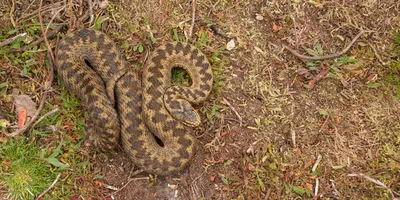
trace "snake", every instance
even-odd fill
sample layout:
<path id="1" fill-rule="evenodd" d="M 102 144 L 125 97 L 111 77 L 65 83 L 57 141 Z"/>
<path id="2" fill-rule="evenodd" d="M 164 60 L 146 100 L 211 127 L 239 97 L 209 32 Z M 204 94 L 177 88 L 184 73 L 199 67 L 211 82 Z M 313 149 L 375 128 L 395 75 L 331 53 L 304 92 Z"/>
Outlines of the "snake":
<path id="1" fill-rule="evenodd" d="M 90 29 L 83 29 L 66 34 L 57 46 L 55 59 L 58 76 L 64 84 L 68 91 L 80 98 L 84 108 L 88 114 L 88 118 L 86 122 L 85 133 L 90 146 L 101 152 L 114 151 L 120 144 L 133 163 L 144 171 L 154 174 L 167 175 L 183 170 L 192 159 L 198 146 L 193 127 L 199 126 L 202 118 L 193 105 L 198 105 L 206 100 L 212 90 L 213 78 L 211 66 L 205 55 L 198 48 L 191 44 L 183 42 L 168 42 L 157 47 L 151 52 L 140 73 L 138 73 L 135 66 L 130 66 L 113 41 L 103 32 Z M 192 79 L 190 86 L 182 86 L 172 83 L 172 69 L 177 67 L 185 69 Z"/>

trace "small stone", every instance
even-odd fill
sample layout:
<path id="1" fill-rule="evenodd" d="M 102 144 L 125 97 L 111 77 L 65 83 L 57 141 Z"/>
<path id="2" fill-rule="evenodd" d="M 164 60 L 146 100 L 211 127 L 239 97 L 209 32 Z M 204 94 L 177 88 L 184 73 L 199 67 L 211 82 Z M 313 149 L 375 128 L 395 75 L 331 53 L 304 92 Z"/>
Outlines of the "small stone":
<path id="1" fill-rule="evenodd" d="M 233 38 L 232 40 L 230 40 L 227 44 L 226 49 L 229 50 L 229 51 L 234 49 L 235 47 L 235 42 Z"/>

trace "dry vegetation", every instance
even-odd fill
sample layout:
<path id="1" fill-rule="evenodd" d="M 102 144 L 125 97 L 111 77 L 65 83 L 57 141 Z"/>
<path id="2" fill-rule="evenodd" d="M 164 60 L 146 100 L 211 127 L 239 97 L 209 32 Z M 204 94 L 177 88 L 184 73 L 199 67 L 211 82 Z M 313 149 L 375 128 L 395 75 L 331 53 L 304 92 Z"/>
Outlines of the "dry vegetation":
<path id="1" fill-rule="evenodd" d="M 34 199 L 56 180 L 54 187 L 44 194 L 43 199 L 309 199 L 399 199 L 400 189 L 400 2 L 396 0 L 313 1 L 293 0 L 252 1 L 248 0 L 197 0 L 193 31 L 190 38 L 193 8 L 191 1 L 175 0 L 144 1 L 136 0 L 103 1 L 99 0 L 43 1 L 42 12 L 44 27 L 52 20 L 49 32 L 58 33 L 48 38 L 50 47 L 55 48 L 58 39 L 67 32 L 86 27 L 102 30 L 115 40 L 130 64 L 140 70 L 153 48 L 165 41 L 181 40 L 195 44 L 207 55 L 214 71 L 214 89 L 207 102 L 197 107 L 202 114 L 204 124 L 196 130 L 200 148 L 188 169 L 174 176 L 162 177 L 138 172 L 121 150 L 108 154 L 97 153 L 84 146 L 84 133 L 85 115 L 78 99 L 67 92 L 65 87 L 55 77 L 40 115 L 58 109 L 32 128 L 12 138 L 5 134 L 15 130 L 18 119 L 15 109 L 15 94 L 26 94 L 39 105 L 50 69 L 45 42 L 34 44 L 42 35 L 38 14 L 40 0 L 8 0 L 0 6 L 0 44 L 22 33 L 28 34 L 0 47 L 0 188 L 0 197 L 12 199 Z M 349 50 L 337 58 L 315 61 L 302 60 L 280 45 L 285 44 L 301 54 L 316 57 L 340 52 L 361 31 L 365 31 Z M 176 71 L 173 79 L 187 85 L 188 78 L 184 71 Z M 235 41 L 235 48 L 227 50 L 231 41 Z"/>

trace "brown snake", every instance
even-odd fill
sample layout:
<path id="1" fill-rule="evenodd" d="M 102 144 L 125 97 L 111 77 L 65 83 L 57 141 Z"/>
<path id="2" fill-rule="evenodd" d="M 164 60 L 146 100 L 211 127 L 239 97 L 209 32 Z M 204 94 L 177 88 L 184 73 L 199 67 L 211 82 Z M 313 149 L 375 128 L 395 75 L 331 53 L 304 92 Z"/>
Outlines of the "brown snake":
<path id="1" fill-rule="evenodd" d="M 138 76 L 133 68 L 127 66 L 125 61 L 113 41 L 103 33 L 98 31 L 84 29 L 67 35 L 59 44 L 56 57 L 58 68 L 58 73 L 68 90 L 80 97 L 90 117 L 86 127 L 86 133 L 91 144 L 101 151 L 108 151 L 113 149 L 118 145 L 120 136 L 123 148 L 135 164 L 147 172 L 164 175 L 181 170 L 185 167 L 194 154 L 196 143 L 192 127 L 200 124 L 200 117 L 191 105 L 200 103 L 205 100 L 211 91 L 213 79 L 210 65 L 203 53 L 192 45 L 180 42 L 174 42 L 163 45 L 154 50 L 144 66 L 142 77 Z M 171 70 L 175 67 L 182 67 L 189 73 L 192 79 L 192 85 L 188 87 L 171 85 Z"/>

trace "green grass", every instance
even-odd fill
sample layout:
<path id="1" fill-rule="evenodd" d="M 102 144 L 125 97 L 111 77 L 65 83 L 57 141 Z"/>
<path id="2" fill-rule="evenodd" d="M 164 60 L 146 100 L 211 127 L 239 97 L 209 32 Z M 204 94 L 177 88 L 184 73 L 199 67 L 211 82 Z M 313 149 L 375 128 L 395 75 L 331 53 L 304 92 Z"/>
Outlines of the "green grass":
<path id="1" fill-rule="evenodd" d="M 0 156 L 2 161 L 0 167 L 1 172 L 0 177 L 3 181 L 5 186 L 9 191 L 8 198 L 13 199 L 33 199 L 50 185 L 57 175 L 56 169 L 45 159 L 46 152 L 38 149 L 34 144 L 26 144 L 23 138 L 20 139 L 10 140 L 2 144 L 0 151 Z"/>

